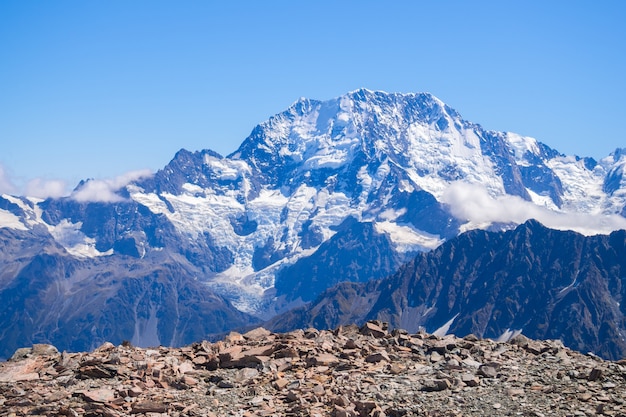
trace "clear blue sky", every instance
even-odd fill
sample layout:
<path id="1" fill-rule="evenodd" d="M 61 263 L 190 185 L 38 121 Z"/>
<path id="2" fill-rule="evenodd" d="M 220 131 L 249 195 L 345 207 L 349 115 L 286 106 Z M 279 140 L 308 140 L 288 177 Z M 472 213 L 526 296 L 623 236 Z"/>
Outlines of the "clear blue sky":
<path id="1" fill-rule="evenodd" d="M 283 110 L 301 96 L 327 100 L 360 87 L 393 92 L 432 92 L 468 119 L 494 130 L 510 131 L 534 137 L 564 153 L 602 158 L 618 147 L 626 147 L 623 125 L 626 120 L 626 1 L 401 1 L 391 2 L 369 1 L 228 1 L 37 1 L 1 0 L 0 5 L 0 191 L 22 192 L 30 179 L 63 180 L 69 188 L 84 178 L 111 178 L 133 170 L 163 168 L 180 148 L 195 150 L 209 148 L 225 155 L 235 150 L 256 124 Z"/>

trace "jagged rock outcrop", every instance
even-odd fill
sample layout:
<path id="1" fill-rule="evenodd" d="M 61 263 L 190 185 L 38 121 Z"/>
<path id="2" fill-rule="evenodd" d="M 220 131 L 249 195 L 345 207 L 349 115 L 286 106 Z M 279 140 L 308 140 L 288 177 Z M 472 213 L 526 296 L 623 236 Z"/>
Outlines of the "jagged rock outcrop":
<path id="1" fill-rule="evenodd" d="M 386 323 L 374 321 L 361 326 L 340 327 L 332 331 L 308 329 L 278 335 L 259 327 L 244 334 L 234 332 L 216 343 L 202 342 L 180 348 L 137 348 L 127 344 L 116 346 L 108 342 L 91 352 L 61 353 L 52 345 L 38 345 L 17 350 L 9 361 L 0 364 L 0 414 L 4 416 L 44 415 L 53 416 L 253 416 L 418 416 L 551 415 L 558 416 L 591 415 L 626 416 L 626 362 L 606 362 L 593 355 L 583 355 L 565 348 L 560 341 L 535 341 L 519 335 L 507 342 L 480 340 L 473 336 L 462 338 L 389 330 Z"/>

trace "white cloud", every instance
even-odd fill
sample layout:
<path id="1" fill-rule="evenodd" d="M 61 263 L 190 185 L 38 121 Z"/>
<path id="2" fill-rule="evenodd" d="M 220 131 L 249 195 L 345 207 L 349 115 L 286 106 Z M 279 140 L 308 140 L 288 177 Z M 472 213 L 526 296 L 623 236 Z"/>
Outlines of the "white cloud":
<path id="1" fill-rule="evenodd" d="M 572 230 L 586 235 L 605 234 L 618 229 L 626 229 L 626 219 L 618 215 L 597 215 L 582 213 L 571 213 L 557 212 L 540 206 L 516 196 L 505 195 L 494 198 L 488 193 L 486 189 L 479 185 L 458 182 L 452 184 L 444 193 L 442 197 L 443 202 L 449 205 L 454 216 L 461 220 L 466 220 L 477 225 L 482 225 L 496 222 L 520 224 L 530 219 L 536 219 L 547 227 L 559 230 Z"/>
<path id="2" fill-rule="evenodd" d="M 56 198 L 64 196 L 68 194 L 67 184 L 61 180 L 47 180 L 39 178 L 36 178 L 29 181 L 26 185 L 25 190 L 25 194 L 30 197 L 35 197 L 44 199 L 49 197 Z"/>
<path id="3" fill-rule="evenodd" d="M 0 194 L 11 194 L 15 192 L 16 188 L 3 166 L 0 163 Z"/>
<path id="4" fill-rule="evenodd" d="M 115 202 L 122 201 L 124 198 L 115 193 L 129 183 L 138 179 L 152 175 L 152 172 L 148 170 L 141 170 L 139 171 L 132 171 L 112 179 L 107 179 L 89 180 L 78 189 L 71 194 L 71 198 L 80 202 Z"/>

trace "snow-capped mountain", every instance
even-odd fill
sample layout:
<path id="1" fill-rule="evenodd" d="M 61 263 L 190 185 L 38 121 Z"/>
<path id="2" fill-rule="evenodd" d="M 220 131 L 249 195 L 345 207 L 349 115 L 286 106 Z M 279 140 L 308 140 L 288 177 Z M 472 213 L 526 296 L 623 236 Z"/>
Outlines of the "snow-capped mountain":
<path id="1" fill-rule="evenodd" d="M 448 195 L 453 184 L 467 190 L 479 185 L 492 198 L 515 196 L 558 213 L 596 214 L 620 214 L 626 203 L 622 181 L 622 169 L 626 156 L 620 150 L 598 163 L 589 158 L 567 157 L 532 138 L 509 133 L 491 132 L 465 120 L 455 111 L 430 94 L 394 94 L 359 90 L 333 100 L 323 101 L 300 99 L 284 112 L 257 126 L 236 152 L 225 158 L 208 151 L 192 154 L 181 151 L 168 167 L 151 178 L 127 187 L 131 199 L 147 207 L 152 213 L 165 215 L 178 230 L 195 238 L 204 231 L 234 257 L 229 268 L 211 279 L 225 286 L 238 285 L 253 297 L 259 297 L 273 287 L 276 274 L 312 252 L 335 235 L 337 226 L 349 217 L 372 224 L 376 232 L 387 237 L 394 250 L 404 259 L 417 252 L 433 248 L 464 229 L 488 226 L 484 221 L 474 225 L 456 217 L 455 197 Z"/>
<path id="2" fill-rule="evenodd" d="M 477 228 L 505 229 L 535 216 L 550 227 L 575 230 L 590 234 L 626 227 L 626 149 L 619 149 L 601 161 L 564 155 L 531 137 L 485 130 L 480 125 L 464 120 L 457 112 L 430 94 L 392 94 L 361 89 L 328 101 L 300 99 L 285 111 L 257 126 L 234 154 L 224 157 L 209 150 L 191 152 L 181 149 L 164 169 L 123 184 L 83 181 L 68 198 L 42 200 L 4 195 L 0 199 L 0 227 L 25 236 L 39 235 L 56 245 L 55 253 L 95 265 L 104 259 L 121 264 L 159 264 L 164 259 L 182 265 L 187 279 L 203 283 L 207 290 L 252 316 L 267 318 L 287 308 L 310 300 L 330 285 L 343 280 L 361 281 L 388 275 L 419 252 L 428 251 L 464 231 Z M 7 267 L 1 276 L 0 299 L 31 255 L 1 255 Z"/>

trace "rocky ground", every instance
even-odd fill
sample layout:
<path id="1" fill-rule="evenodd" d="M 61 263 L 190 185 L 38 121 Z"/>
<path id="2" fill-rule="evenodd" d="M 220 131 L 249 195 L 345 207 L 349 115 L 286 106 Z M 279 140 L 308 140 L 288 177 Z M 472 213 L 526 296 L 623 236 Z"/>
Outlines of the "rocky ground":
<path id="1" fill-rule="evenodd" d="M 330 331 L 307 330 L 276 335 L 260 327 L 245 334 L 233 333 L 217 343 L 202 342 L 187 347 L 143 349 L 124 344 L 117 346 L 107 343 L 91 353 L 60 353 L 51 345 L 39 345 L 18 350 L 9 361 L 0 364 L 0 416 L 44 415 L 57 416 L 338 416 L 475 416 L 492 415 L 515 416 L 588 416 L 595 415 L 626 416 L 626 362 L 609 362 L 592 355 L 585 355 L 566 349 L 559 341 L 534 341 L 519 335 L 506 343 L 467 337 L 439 337 L 422 333 L 412 334 L 398 330 L 389 332 L 383 322 L 370 322 L 362 327 L 350 326 Z"/>

